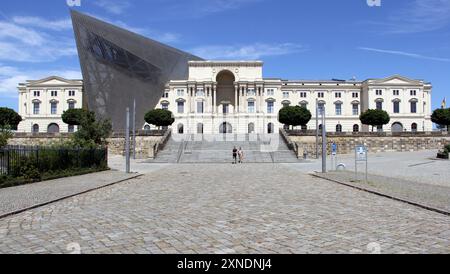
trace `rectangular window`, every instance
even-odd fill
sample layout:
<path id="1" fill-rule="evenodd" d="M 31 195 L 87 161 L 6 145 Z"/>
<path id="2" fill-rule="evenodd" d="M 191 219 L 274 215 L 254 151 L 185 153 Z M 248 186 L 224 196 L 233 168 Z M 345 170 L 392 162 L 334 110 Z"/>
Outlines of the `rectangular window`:
<path id="1" fill-rule="evenodd" d="M 51 113 L 52 115 L 56 115 L 57 113 L 57 103 L 51 103 Z"/>
<path id="2" fill-rule="evenodd" d="M 182 89 L 178 89 L 177 92 L 177 96 L 181 97 L 184 96 L 184 90 Z"/>
<path id="3" fill-rule="evenodd" d="M 274 102 L 267 102 L 267 113 L 274 113 Z"/>
<path id="4" fill-rule="evenodd" d="M 352 94 L 353 99 L 354 98 L 358 98 L 359 97 L 359 93 L 355 92 L 353 93 Z"/>
<path id="5" fill-rule="evenodd" d="M 400 113 L 400 103 L 398 102 L 394 102 L 393 105 L 393 112 L 396 113 Z"/>
<path id="6" fill-rule="evenodd" d="M 382 110 L 383 108 L 383 103 L 379 101 L 377 102 L 376 103 L 376 109 L 378 110 Z"/>
<path id="7" fill-rule="evenodd" d="M 283 98 L 285 99 L 289 98 L 289 93 L 290 92 L 286 91 L 284 92 L 283 93 Z"/>
<path id="8" fill-rule="evenodd" d="M 307 97 L 307 93 L 305 92 L 300 92 L 300 97 L 302 98 L 306 98 Z"/>
<path id="9" fill-rule="evenodd" d="M 34 97 L 39 97 L 40 95 L 40 91 L 34 91 Z"/>
<path id="10" fill-rule="evenodd" d="M 274 89 L 267 89 L 267 96 L 274 96 Z"/>
<path id="11" fill-rule="evenodd" d="M 417 95 L 417 91 L 415 90 L 411 90 L 410 93 L 411 96 L 416 96 Z"/>
<path id="12" fill-rule="evenodd" d="M 179 114 L 184 113 L 184 102 L 178 102 L 177 106 L 177 110 Z"/>
<path id="13" fill-rule="evenodd" d="M 307 109 L 307 104 L 306 103 L 302 103 L 301 102 L 300 107 Z"/>
<path id="14" fill-rule="evenodd" d="M 324 114 L 325 104 L 323 103 L 319 103 L 318 105 L 319 115 L 323 115 Z"/>
<path id="15" fill-rule="evenodd" d="M 382 90 L 376 90 L 376 95 L 378 96 L 382 96 Z"/>
<path id="16" fill-rule="evenodd" d="M 197 102 L 197 113 L 204 113 L 204 102 Z"/>
<path id="17" fill-rule="evenodd" d="M 393 95 L 395 96 L 399 96 L 399 90 L 393 90 Z"/>
<path id="18" fill-rule="evenodd" d="M 68 108 L 71 109 L 75 109 L 75 103 L 73 102 L 69 102 L 68 104 Z"/>
<path id="19" fill-rule="evenodd" d="M 51 96 L 53 97 L 57 97 L 57 91 L 51 91 Z"/>
<path id="20" fill-rule="evenodd" d="M 417 102 L 411 102 L 411 113 L 417 113 Z"/>
<path id="21" fill-rule="evenodd" d="M 352 111 L 353 115 L 359 115 L 359 105 L 357 104 L 353 104 L 352 107 Z"/>
<path id="22" fill-rule="evenodd" d="M 341 92 L 336 92 L 335 94 L 335 98 L 341 98 L 342 95 Z"/>
<path id="23" fill-rule="evenodd" d="M 255 89 L 253 88 L 249 88 L 247 91 L 247 96 L 255 96 L 256 94 Z"/>
<path id="24" fill-rule="evenodd" d="M 69 96 L 71 97 L 75 96 L 75 91 L 73 90 L 69 90 Z"/>
<path id="25" fill-rule="evenodd" d="M 36 115 L 40 113 L 40 103 L 36 103 L 38 102 L 34 103 L 33 104 L 33 114 L 34 114 Z"/>
<path id="26" fill-rule="evenodd" d="M 342 104 L 335 104 L 336 111 L 336 115 L 338 116 L 342 115 Z"/>
<path id="27" fill-rule="evenodd" d="M 248 102 L 248 113 L 255 113 L 255 102 Z"/>
<path id="28" fill-rule="evenodd" d="M 323 92 L 319 92 L 318 94 L 318 98 L 324 98 L 324 93 Z"/>
<path id="29" fill-rule="evenodd" d="M 163 103 L 161 106 L 162 109 L 164 110 L 168 110 L 169 106 L 167 103 Z"/>
<path id="30" fill-rule="evenodd" d="M 228 114 L 229 112 L 229 104 L 223 104 L 223 114 Z"/>

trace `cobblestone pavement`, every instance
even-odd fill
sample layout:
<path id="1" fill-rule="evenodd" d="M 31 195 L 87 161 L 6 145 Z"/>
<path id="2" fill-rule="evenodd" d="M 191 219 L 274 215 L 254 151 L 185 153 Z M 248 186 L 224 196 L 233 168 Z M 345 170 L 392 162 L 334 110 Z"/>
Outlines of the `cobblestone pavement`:
<path id="1" fill-rule="evenodd" d="M 137 174 L 127 174 L 123 172 L 114 171 L 97 172 L 83 175 L 57 179 L 19 186 L 0 189 L 0 216 L 35 206 L 40 204 L 44 204 L 49 202 L 101 187 L 137 176 Z"/>
<path id="2" fill-rule="evenodd" d="M 381 253 L 450 253 L 450 217 L 309 176 L 284 165 L 261 164 L 256 165 L 171 165 L 139 178 L 0 220 L 0 253 L 70 253 L 80 247 L 81 253 L 357 253 L 380 249 Z"/>

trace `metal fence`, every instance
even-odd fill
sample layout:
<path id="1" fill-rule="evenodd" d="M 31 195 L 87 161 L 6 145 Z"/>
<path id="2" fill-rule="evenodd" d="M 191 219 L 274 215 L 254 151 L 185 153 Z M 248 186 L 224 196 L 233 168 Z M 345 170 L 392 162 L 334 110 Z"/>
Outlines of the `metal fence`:
<path id="1" fill-rule="evenodd" d="M 24 175 L 23 173 L 30 169 L 34 169 L 40 173 L 69 170 L 74 170 L 94 168 L 107 168 L 108 151 L 107 148 L 86 149 L 78 148 L 64 148 L 31 146 L 7 146 L 0 149 L 0 175 L 6 175 L 14 177 L 19 177 Z"/>

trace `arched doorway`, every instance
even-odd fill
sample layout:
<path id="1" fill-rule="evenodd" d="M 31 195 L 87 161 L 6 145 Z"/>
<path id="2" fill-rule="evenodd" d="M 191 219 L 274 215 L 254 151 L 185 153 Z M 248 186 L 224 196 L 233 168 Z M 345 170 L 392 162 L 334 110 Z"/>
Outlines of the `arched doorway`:
<path id="1" fill-rule="evenodd" d="M 231 134 L 232 132 L 232 128 L 231 124 L 227 122 L 223 122 L 220 126 L 219 131 L 220 134 Z"/>
<path id="2" fill-rule="evenodd" d="M 337 126 L 336 124 L 336 132 L 338 133 L 342 133 L 342 125 L 338 124 Z"/>
<path id="3" fill-rule="evenodd" d="M 204 132 L 204 125 L 202 123 L 198 123 L 197 126 L 197 134 L 203 134 Z"/>
<path id="4" fill-rule="evenodd" d="M 417 132 L 418 128 L 418 127 L 417 123 L 413 123 L 411 126 L 411 131 L 413 132 Z"/>
<path id="5" fill-rule="evenodd" d="M 60 131 L 59 125 L 55 123 L 51 123 L 53 124 L 49 124 L 47 131 L 49 133 L 59 133 Z"/>
<path id="6" fill-rule="evenodd" d="M 38 124 L 34 124 L 32 128 L 32 132 L 35 133 L 39 133 L 39 125 Z"/>
<path id="7" fill-rule="evenodd" d="M 249 123 L 248 126 L 248 133 L 251 134 L 255 132 L 255 127 L 254 123 Z"/>
<path id="8" fill-rule="evenodd" d="M 269 123 L 267 126 L 267 130 L 268 134 L 273 134 L 274 132 L 274 125 L 273 123 Z"/>
<path id="9" fill-rule="evenodd" d="M 396 122 L 392 124 L 391 129 L 392 132 L 403 132 L 403 126 L 400 122 Z"/>
<path id="10" fill-rule="evenodd" d="M 234 88 L 235 77 L 232 72 L 227 70 L 223 70 L 217 74 L 216 81 L 217 81 L 216 104 L 216 108 L 222 105 L 222 109 L 227 109 L 229 104 L 234 106 L 235 111 L 237 105 L 235 101 L 235 86 Z"/>
<path id="11" fill-rule="evenodd" d="M 353 127 L 353 132 L 355 133 L 359 132 L 359 125 L 357 124 L 356 123 Z"/>
<path id="12" fill-rule="evenodd" d="M 184 125 L 182 124 L 178 124 L 178 134 L 184 134 Z"/>

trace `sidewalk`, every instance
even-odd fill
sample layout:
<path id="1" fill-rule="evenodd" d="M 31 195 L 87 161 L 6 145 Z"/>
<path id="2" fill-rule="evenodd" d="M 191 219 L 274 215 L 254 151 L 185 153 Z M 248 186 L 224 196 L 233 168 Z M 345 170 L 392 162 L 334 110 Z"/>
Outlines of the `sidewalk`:
<path id="1" fill-rule="evenodd" d="M 28 209 L 33 208 L 83 193 L 140 176 L 137 174 L 127 174 L 123 172 L 115 171 L 104 171 L 106 172 L 93 173 L 79 176 L 63 178 L 9 188 L 0 189 L 0 218 L 23 211 Z"/>

